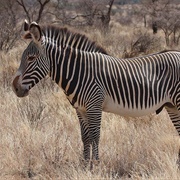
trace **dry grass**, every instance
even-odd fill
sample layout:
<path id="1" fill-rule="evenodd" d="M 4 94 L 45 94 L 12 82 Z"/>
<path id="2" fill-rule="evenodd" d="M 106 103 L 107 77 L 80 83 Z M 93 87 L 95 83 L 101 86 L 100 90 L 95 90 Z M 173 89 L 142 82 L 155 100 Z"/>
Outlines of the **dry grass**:
<path id="1" fill-rule="evenodd" d="M 112 114 L 103 113 L 100 146 L 100 164 L 94 167 L 93 172 L 88 169 L 84 169 L 81 163 L 82 147 L 79 124 L 75 112 L 60 89 L 56 86 L 48 79 L 37 86 L 33 89 L 28 97 L 20 99 L 15 96 L 11 89 L 10 84 L 14 72 L 18 65 L 22 48 L 17 47 L 7 54 L 0 53 L 1 60 L 0 71 L 1 80 L 0 95 L 1 102 L 0 106 L 1 110 L 0 117 L 0 180 L 12 179 L 16 180 L 23 179 L 59 179 L 57 180 L 66 179 L 130 179 L 143 180 L 148 179 L 152 180 L 167 179 L 180 179 L 180 173 L 177 164 L 177 158 L 179 146 L 179 138 L 165 110 L 158 115 L 151 115 L 140 118 L 125 118 Z M 102 39 L 102 36 L 96 32 L 100 43 L 108 42 L 107 48 L 113 52 L 113 44 L 108 38 Z M 113 37 L 118 33 L 115 31 Z M 119 56 L 117 52 L 115 56 Z"/>

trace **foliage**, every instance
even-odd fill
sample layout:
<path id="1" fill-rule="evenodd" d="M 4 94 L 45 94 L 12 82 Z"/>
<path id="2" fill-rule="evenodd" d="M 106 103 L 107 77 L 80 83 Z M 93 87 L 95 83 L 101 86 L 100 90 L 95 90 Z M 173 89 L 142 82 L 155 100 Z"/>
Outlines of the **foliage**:
<path id="1" fill-rule="evenodd" d="M 4 47 L 0 54 L 0 81 L 1 85 L 0 90 L 1 108 L 0 119 L 0 179 L 103 179 L 143 179 L 147 179 L 151 180 L 158 179 L 180 179 L 180 174 L 177 163 L 177 156 L 179 148 L 179 138 L 165 110 L 156 116 L 154 114 L 140 118 L 125 118 L 113 114 L 103 113 L 100 144 L 100 164 L 90 172 L 89 167 L 83 168 L 81 161 L 82 142 L 81 141 L 79 123 L 75 111 L 70 105 L 63 93 L 54 83 L 47 79 L 32 89 L 29 96 L 23 99 L 17 98 L 11 89 L 11 84 L 12 78 L 19 65 L 21 55 L 26 45 L 22 41 L 18 41 L 18 43 L 6 52 Z M 105 34 L 93 26 L 86 26 L 75 30 L 86 33 L 89 38 L 96 41 L 106 49 L 108 53 L 116 57 L 122 57 L 125 49 L 132 56 L 131 52 L 137 52 L 136 56 L 143 54 L 152 53 L 164 49 L 165 43 L 163 35 L 159 30 L 157 34 L 152 34 L 151 27 L 143 27 L 138 18 L 134 17 L 133 13 L 127 14 L 133 17 L 127 23 L 123 20 L 118 22 L 116 19 L 126 17 L 121 15 L 123 7 L 123 12 L 132 11 L 132 6 L 128 5 L 124 5 L 121 9 L 114 9 L 115 14 L 111 17 L 110 30 Z M 24 19 L 22 7 L 13 5 L 13 9 L 19 12 L 15 14 L 15 23 L 18 29 L 14 28 L 10 37 L 19 30 Z M 8 20 L 5 11 L 1 11 L 3 28 L 5 32 L 12 27 L 14 21 Z M 50 3 L 43 12 L 46 12 L 55 7 Z M 3 47 L 8 45 L 8 41 L 4 41 Z M 67 12 L 70 12 L 71 6 L 68 6 Z M 5 23 L 4 16 L 9 23 Z M 48 20 L 53 23 L 53 18 Z M 49 14 L 44 17 L 43 18 L 49 17 Z M 175 33 L 177 38 L 178 32 Z"/>
<path id="2" fill-rule="evenodd" d="M 43 14 L 43 12 L 45 8 L 50 1 L 51 0 L 43 0 L 29 1 L 21 0 L 17 0 L 15 1 L 19 4 L 18 5 L 22 7 L 24 11 L 29 22 L 36 21 L 38 24 L 39 22 L 42 18 Z"/>
<path id="3" fill-rule="evenodd" d="M 15 4 L 13 0 L 7 0 L 9 1 L 1 0 L 0 3 L 0 20 L 1 18 L 0 25 L 0 51 L 5 50 L 3 51 L 7 51 L 6 52 L 14 46 L 16 41 L 19 36 L 19 29 L 17 26 L 17 20 L 16 11 L 17 6 L 15 6 Z"/>
<path id="4" fill-rule="evenodd" d="M 144 23 L 144 30 L 148 31 L 152 29 L 154 33 L 164 33 L 165 46 L 169 48 L 177 47 L 179 45 L 180 37 L 179 28 L 180 20 L 180 8 L 179 4 L 177 0 L 169 1 L 171 0 L 155 0 L 157 1 L 150 0 L 136 1 L 130 0 L 125 2 L 122 0 L 117 1 L 111 0 L 102 0 L 98 1 L 79 0 L 74 1 L 56 0 L 35 0 L 31 1 L 27 0 L 8 0 L 10 1 L 1 0 L 0 5 L 0 15 L 1 19 L 0 26 L 0 33 L 1 37 L 0 42 L 0 50 L 8 51 L 10 49 L 15 45 L 17 40 L 20 36 L 21 27 L 22 21 L 26 18 L 29 22 L 34 21 L 39 22 L 44 24 L 45 22 L 76 27 L 76 28 L 81 27 L 85 28 L 86 26 L 101 30 L 105 34 L 110 30 L 112 22 L 117 22 L 124 26 L 128 26 L 141 27 Z"/>
<path id="5" fill-rule="evenodd" d="M 174 0 L 148 0 L 142 0 L 138 11 L 139 15 L 143 17 L 145 26 L 148 19 L 149 19 L 149 23 L 155 33 L 157 33 L 157 31 L 158 29 L 163 31 L 166 43 L 166 45 L 170 47 L 175 46 L 176 46 L 179 44 L 180 34 L 179 35 L 180 21 L 179 19 L 180 15 L 180 8 L 179 3 L 178 3 Z"/>
<path id="6" fill-rule="evenodd" d="M 160 39 L 159 39 L 156 37 L 147 32 L 143 32 L 139 31 L 134 33 L 134 37 L 130 44 L 130 46 L 129 48 L 125 47 L 123 54 L 123 58 L 129 58 L 138 56 L 143 55 L 149 54 L 156 51 L 160 45 Z"/>

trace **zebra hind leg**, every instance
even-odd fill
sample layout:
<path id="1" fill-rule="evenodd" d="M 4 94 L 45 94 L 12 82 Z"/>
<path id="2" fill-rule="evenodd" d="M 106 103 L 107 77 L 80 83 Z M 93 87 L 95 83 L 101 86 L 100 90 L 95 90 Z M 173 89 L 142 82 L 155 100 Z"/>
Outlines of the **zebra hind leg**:
<path id="1" fill-rule="evenodd" d="M 102 108 L 98 106 L 95 106 L 94 104 L 94 106 L 88 109 L 87 113 L 87 117 L 89 124 L 89 130 L 90 143 L 92 147 L 92 156 L 91 169 L 93 168 L 92 166 L 94 165 L 98 165 L 99 163 L 99 148 L 100 132 L 101 121 L 102 113 Z"/>
<path id="2" fill-rule="evenodd" d="M 173 106 L 169 106 L 171 107 L 166 107 L 166 109 L 173 124 L 177 131 L 179 135 L 180 138 L 180 112 L 177 107 Z M 179 150 L 178 159 L 178 164 L 180 168 L 180 148 Z"/>

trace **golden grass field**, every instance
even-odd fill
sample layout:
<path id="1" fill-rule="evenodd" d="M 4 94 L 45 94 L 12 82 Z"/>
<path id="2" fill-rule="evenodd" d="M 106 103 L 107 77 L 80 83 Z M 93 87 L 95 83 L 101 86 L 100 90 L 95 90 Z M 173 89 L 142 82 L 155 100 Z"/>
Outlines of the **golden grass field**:
<path id="1" fill-rule="evenodd" d="M 89 168 L 84 169 L 81 162 L 82 146 L 79 123 L 74 110 L 59 87 L 58 87 L 48 78 L 32 89 L 29 96 L 24 98 L 19 98 L 12 92 L 11 83 L 14 74 L 19 65 L 21 54 L 26 44 L 20 41 L 19 45 L 7 53 L 0 52 L 0 75 L 1 79 L 0 96 L 1 103 L 0 104 L 0 180 L 18 180 L 22 179 L 45 180 L 77 179 L 88 180 L 106 179 L 159 180 L 176 180 L 180 179 L 180 172 L 177 164 L 179 145 L 179 138 L 165 110 L 158 115 L 153 114 L 139 118 L 126 118 L 112 114 L 103 113 L 101 130 L 100 147 L 100 161 L 99 165 L 95 166 L 91 172 Z M 112 54 L 121 57 L 123 44 L 121 40 L 126 38 L 122 38 L 119 31 L 114 30 L 111 37 L 108 36 L 104 37 L 98 32 L 90 32 L 90 38 L 95 39 Z M 122 33 L 127 34 L 126 29 L 122 29 Z"/>

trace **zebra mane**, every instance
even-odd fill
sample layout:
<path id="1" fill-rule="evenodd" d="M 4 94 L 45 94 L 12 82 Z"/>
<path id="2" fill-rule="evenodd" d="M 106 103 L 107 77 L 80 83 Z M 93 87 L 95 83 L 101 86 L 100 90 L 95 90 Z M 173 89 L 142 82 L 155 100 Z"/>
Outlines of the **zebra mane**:
<path id="1" fill-rule="evenodd" d="M 106 50 L 100 46 L 94 41 L 92 41 L 86 36 L 82 34 L 71 31 L 67 28 L 63 28 L 50 25 L 48 26 L 44 26 L 42 29 L 42 31 L 45 36 L 45 38 L 51 39 L 57 43 L 59 47 L 61 45 L 63 46 L 67 44 L 71 47 L 77 49 L 84 51 L 93 52 L 97 52 L 105 54 L 107 54 Z"/>
<path id="2" fill-rule="evenodd" d="M 166 49 L 164 50 L 163 50 L 157 53 L 158 54 L 160 54 L 168 52 L 180 52 L 178 50 L 174 50 Z"/>

